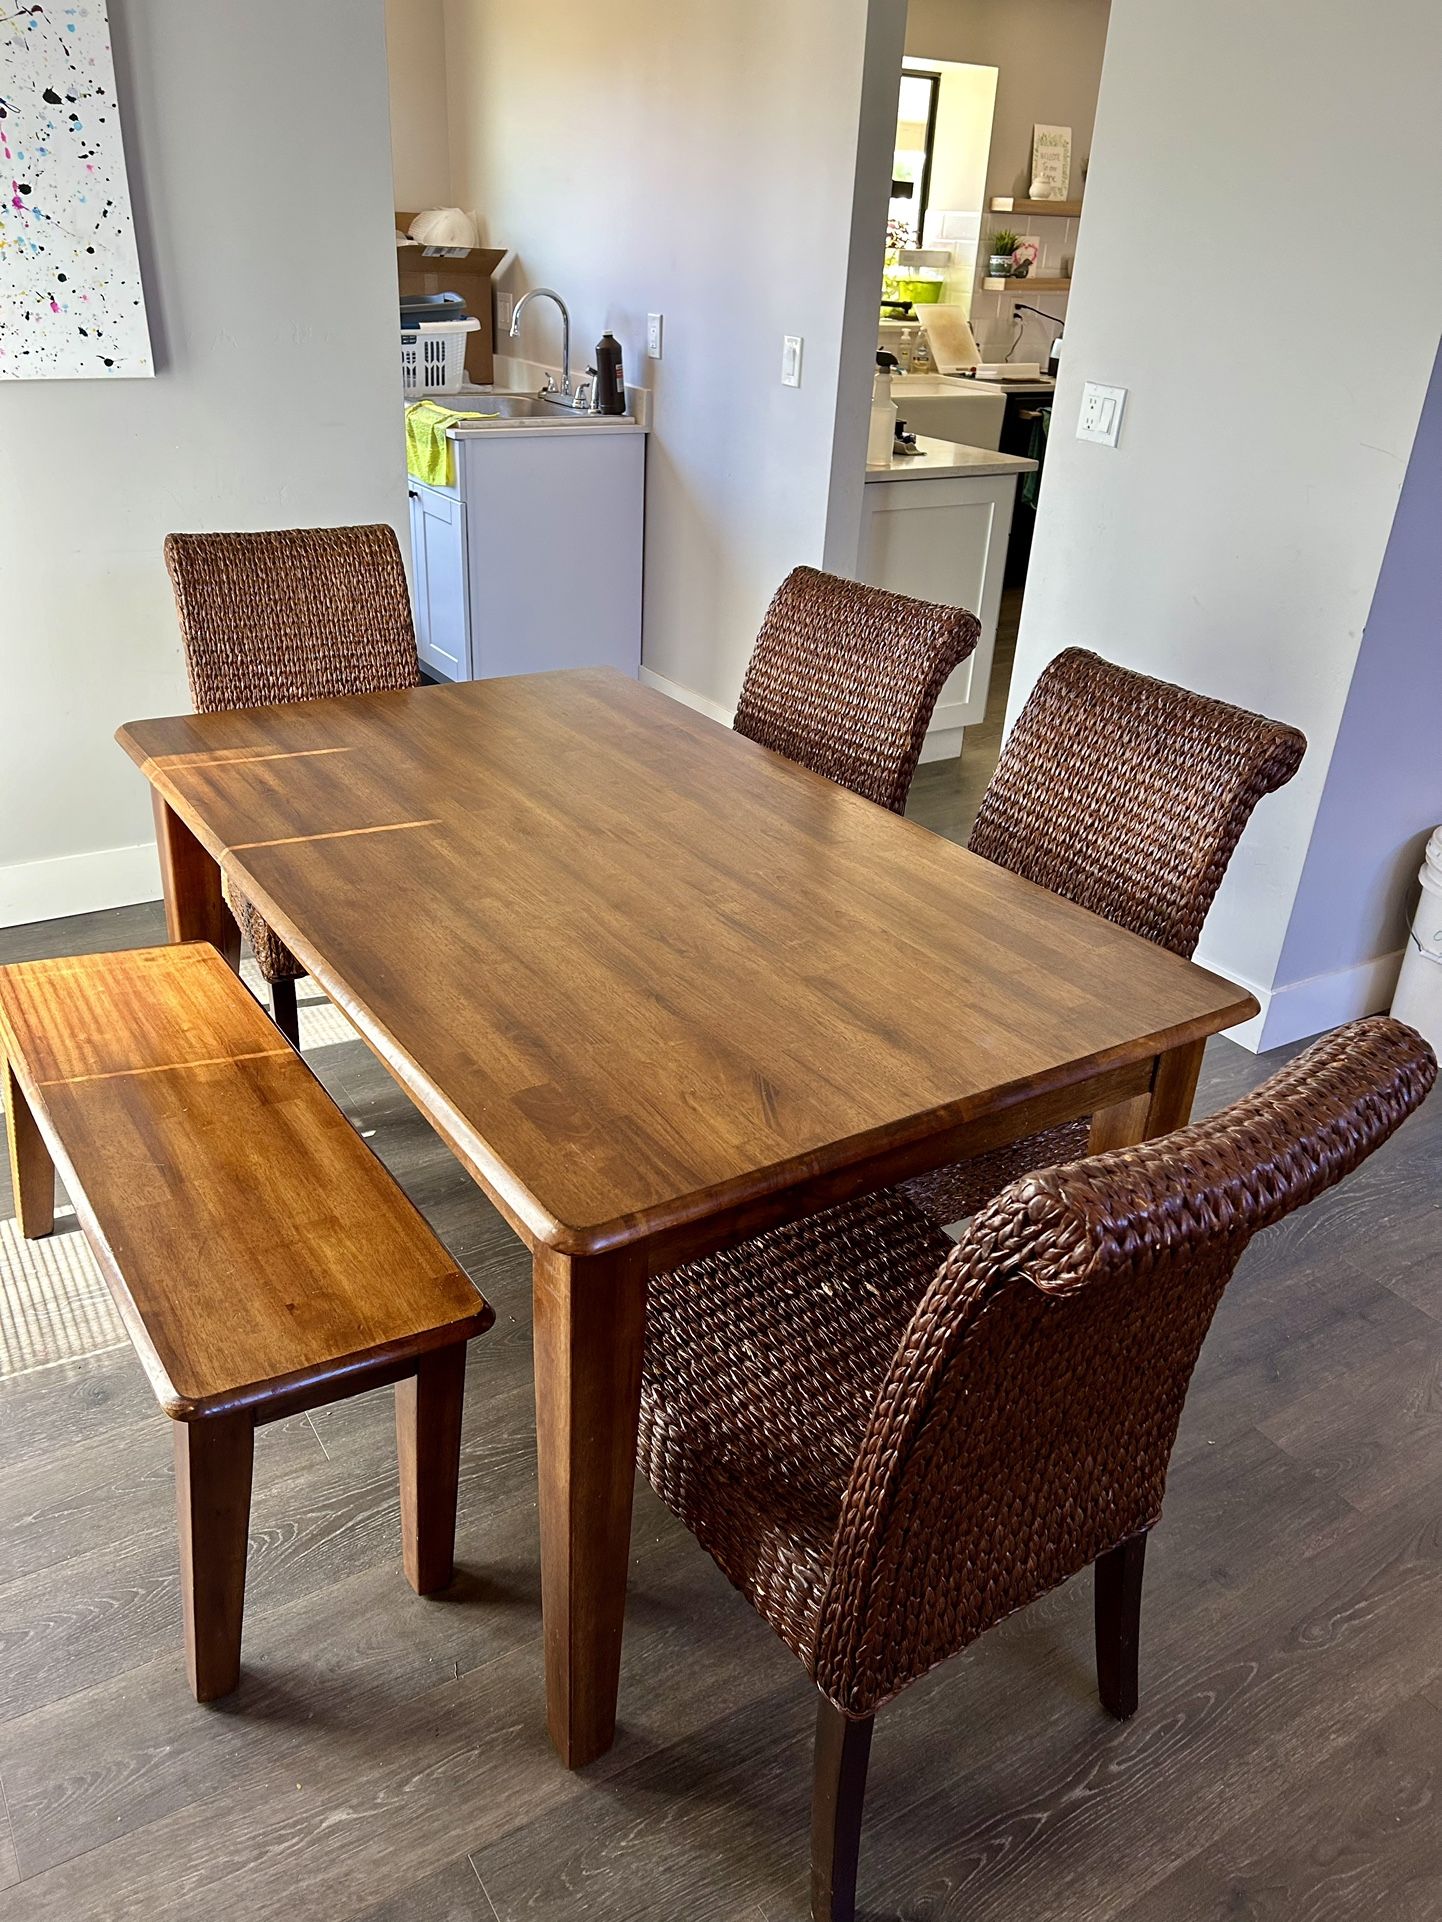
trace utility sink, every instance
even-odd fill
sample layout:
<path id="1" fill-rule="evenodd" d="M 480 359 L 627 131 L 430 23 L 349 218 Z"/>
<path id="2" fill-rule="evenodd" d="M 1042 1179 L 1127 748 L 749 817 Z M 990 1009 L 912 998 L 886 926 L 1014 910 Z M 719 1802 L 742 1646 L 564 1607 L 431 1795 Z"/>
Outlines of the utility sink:
<path id="1" fill-rule="evenodd" d="M 459 431 L 496 430 L 518 423 L 584 427 L 630 420 L 632 416 L 599 416 L 573 410 L 569 404 L 559 405 L 534 395 L 480 390 L 430 393 L 420 397 L 459 411 L 475 412 L 494 417 L 458 424 Z"/>

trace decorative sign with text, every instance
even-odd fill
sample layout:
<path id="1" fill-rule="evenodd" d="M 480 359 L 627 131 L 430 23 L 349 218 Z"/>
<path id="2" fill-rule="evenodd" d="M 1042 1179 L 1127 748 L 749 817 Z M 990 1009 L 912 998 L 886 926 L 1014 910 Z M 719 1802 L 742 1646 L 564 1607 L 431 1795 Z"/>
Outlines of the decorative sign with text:
<path id="1" fill-rule="evenodd" d="M 1029 197 L 1039 200 L 1065 200 L 1068 196 L 1070 181 L 1072 131 L 1070 127 L 1034 125 L 1032 174 Z"/>

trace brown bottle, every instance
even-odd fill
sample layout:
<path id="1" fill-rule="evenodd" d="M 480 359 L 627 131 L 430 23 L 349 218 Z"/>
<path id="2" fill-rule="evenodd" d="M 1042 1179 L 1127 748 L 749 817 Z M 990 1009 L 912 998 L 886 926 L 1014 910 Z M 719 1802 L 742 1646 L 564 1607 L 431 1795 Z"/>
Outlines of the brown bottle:
<path id="1" fill-rule="evenodd" d="M 595 349 L 596 374 L 595 379 L 596 410 L 602 414 L 621 415 L 627 410 L 621 345 L 609 331 L 602 336 Z"/>

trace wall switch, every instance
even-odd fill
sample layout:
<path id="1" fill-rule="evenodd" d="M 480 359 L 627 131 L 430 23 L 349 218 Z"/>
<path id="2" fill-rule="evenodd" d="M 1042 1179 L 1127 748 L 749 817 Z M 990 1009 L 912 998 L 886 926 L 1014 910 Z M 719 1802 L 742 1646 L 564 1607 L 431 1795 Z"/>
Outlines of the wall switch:
<path id="1" fill-rule="evenodd" d="M 783 384 L 793 387 L 799 387 L 801 383 L 803 337 L 794 335 L 786 335 L 783 341 L 781 380 Z"/>
<path id="2" fill-rule="evenodd" d="M 646 327 L 646 357 L 656 360 L 661 360 L 663 356 L 663 315 L 659 313 L 648 313 Z"/>
<path id="3" fill-rule="evenodd" d="M 1127 389 L 1087 382 L 1084 386 L 1076 437 L 1116 448 Z"/>
<path id="4" fill-rule="evenodd" d="M 515 301 L 513 293 L 498 289 L 496 297 L 496 314 L 498 331 L 503 333 L 509 329 L 513 316 Z"/>

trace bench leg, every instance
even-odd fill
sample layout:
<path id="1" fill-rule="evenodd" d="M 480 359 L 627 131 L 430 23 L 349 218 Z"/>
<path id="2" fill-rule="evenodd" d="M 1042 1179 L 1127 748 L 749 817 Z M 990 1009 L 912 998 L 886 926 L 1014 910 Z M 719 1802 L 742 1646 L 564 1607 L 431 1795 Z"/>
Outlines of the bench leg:
<path id="1" fill-rule="evenodd" d="M 197 1701 L 206 1702 L 220 1698 L 238 1686 L 253 1462 L 254 1422 L 249 1410 L 173 1424 L 182 1593 L 188 1678 Z"/>
<path id="2" fill-rule="evenodd" d="M 55 1171 L 51 1156 L 36 1123 L 28 1101 L 8 1061 L 4 1065 L 4 1094 L 10 1162 L 15 1210 L 22 1236 L 30 1240 L 48 1235 L 53 1231 L 55 1207 Z"/>
<path id="3" fill-rule="evenodd" d="M 453 1576 L 466 1347 L 459 1342 L 422 1356 L 415 1375 L 396 1384 L 395 1394 L 404 1567 L 407 1578 L 417 1594 L 426 1595 L 447 1587 Z"/>

